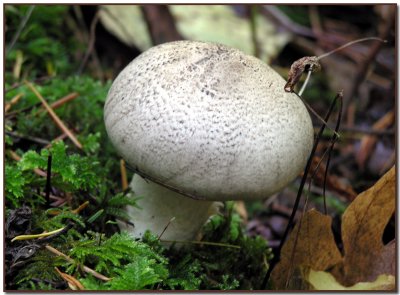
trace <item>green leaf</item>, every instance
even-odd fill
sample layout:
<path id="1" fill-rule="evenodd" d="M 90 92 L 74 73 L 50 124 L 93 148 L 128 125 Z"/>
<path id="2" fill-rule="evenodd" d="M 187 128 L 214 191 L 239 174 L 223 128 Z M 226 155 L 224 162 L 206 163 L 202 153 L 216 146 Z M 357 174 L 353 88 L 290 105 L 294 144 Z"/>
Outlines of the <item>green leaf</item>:
<path id="1" fill-rule="evenodd" d="M 146 244 L 136 241 L 127 233 L 124 232 L 119 234 L 115 234 L 111 237 L 102 241 L 104 239 L 103 235 L 93 234 L 78 242 L 74 245 L 69 254 L 80 262 L 84 264 L 88 262 L 95 265 L 95 270 L 102 272 L 106 271 L 110 275 L 115 275 L 115 271 L 125 262 L 132 262 L 141 257 L 147 257 L 156 261 L 162 264 L 166 263 L 165 258 L 155 252 Z"/>
<path id="2" fill-rule="evenodd" d="M 156 260 L 145 257 L 140 256 L 131 263 L 124 267 L 126 268 L 121 270 L 117 270 L 117 272 L 120 276 L 113 279 L 110 283 L 110 290 L 138 290 L 149 289 L 153 287 L 153 285 L 160 282 L 168 276 L 168 272 L 166 268 L 161 265 L 156 263 Z"/>
<path id="3" fill-rule="evenodd" d="M 25 180 L 19 167 L 15 166 L 7 165 L 6 163 L 5 172 L 5 182 L 6 200 L 11 201 L 14 207 L 17 207 L 21 198 L 23 197 L 24 193 L 23 189 L 25 184 Z"/>
<path id="4" fill-rule="evenodd" d="M 34 168 L 47 169 L 47 158 L 43 157 L 42 157 L 37 153 L 34 151 L 30 150 L 23 155 L 18 165 L 21 169 L 22 171 L 36 169 Z"/>

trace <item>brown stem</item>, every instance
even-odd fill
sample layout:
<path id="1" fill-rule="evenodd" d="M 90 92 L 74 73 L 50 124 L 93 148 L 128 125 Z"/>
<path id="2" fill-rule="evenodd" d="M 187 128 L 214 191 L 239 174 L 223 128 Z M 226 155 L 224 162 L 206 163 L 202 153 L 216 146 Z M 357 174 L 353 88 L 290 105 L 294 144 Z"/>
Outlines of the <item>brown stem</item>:
<path id="1" fill-rule="evenodd" d="M 161 44 L 167 42 L 179 40 L 183 39 L 176 28 L 174 19 L 172 15 L 169 10 L 167 5 L 145 5 L 141 6 L 147 25 L 149 33 L 150 33 L 153 45 Z"/>

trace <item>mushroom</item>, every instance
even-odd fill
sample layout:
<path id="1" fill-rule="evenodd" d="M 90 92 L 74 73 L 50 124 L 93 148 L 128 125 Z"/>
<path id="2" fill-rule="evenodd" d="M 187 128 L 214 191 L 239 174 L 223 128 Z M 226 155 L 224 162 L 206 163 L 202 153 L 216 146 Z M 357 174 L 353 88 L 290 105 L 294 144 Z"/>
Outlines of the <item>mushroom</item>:
<path id="1" fill-rule="evenodd" d="M 144 52 L 130 63 L 117 77 L 110 88 L 105 105 L 104 116 L 107 133 L 117 151 L 138 173 L 134 175 L 131 185 L 134 195 L 142 197 L 137 201 L 141 209 L 132 207 L 126 208 L 133 221 L 133 227 L 121 222 L 119 227 L 128 231 L 135 237 L 141 237 L 147 229 L 167 240 L 187 240 L 194 239 L 199 230 L 212 213 L 216 212 L 218 201 L 235 200 L 256 200 L 268 197 L 281 190 L 301 172 L 311 151 L 313 140 L 313 129 L 310 117 L 303 103 L 295 94 L 284 92 L 285 81 L 270 67 L 258 59 L 233 48 L 219 44 L 193 41 L 177 41 L 156 46 Z"/>

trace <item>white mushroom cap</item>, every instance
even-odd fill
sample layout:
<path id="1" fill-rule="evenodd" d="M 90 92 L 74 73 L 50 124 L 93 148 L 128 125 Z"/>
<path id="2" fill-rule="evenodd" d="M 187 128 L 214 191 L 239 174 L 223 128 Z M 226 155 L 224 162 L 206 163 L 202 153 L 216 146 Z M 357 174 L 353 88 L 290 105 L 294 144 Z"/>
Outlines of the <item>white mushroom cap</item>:
<path id="1" fill-rule="evenodd" d="M 118 75 L 109 92 L 105 106 L 105 123 L 108 134 L 118 152 L 129 164 L 160 182 L 201 199 L 214 200 L 256 199 L 266 197 L 282 189 L 302 171 L 312 147 L 313 131 L 310 117 L 304 105 L 296 95 L 284 91 L 285 81 L 272 69 L 261 61 L 236 49 L 218 44 L 189 41 L 178 41 L 160 45 L 149 49 L 134 60 Z"/>

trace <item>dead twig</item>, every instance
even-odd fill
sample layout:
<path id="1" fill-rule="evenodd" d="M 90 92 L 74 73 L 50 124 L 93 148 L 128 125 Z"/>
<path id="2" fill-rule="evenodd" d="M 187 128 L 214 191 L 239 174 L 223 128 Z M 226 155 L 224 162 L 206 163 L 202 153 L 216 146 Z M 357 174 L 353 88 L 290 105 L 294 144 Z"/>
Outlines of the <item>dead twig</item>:
<path id="1" fill-rule="evenodd" d="M 79 96 L 79 93 L 75 92 L 72 92 L 54 102 L 50 105 L 52 109 L 56 109 L 60 107 L 66 103 L 67 103 L 73 100 Z"/>
<path id="2" fill-rule="evenodd" d="M 78 97 L 80 93 L 72 92 L 52 103 L 50 106 L 53 110 L 56 109 Z M 7 114 L 5 115 L 7 118 L 11 118 L 16 115 L 20 113 L 27 112 L 31 110 L 35 107 L 41 105 L 40 101 L 39 103 L 33 105 Z M 35 115 L 40 114 L 42 111 L 43 110 L 39 110 Z"/>
<path id="3" fill-rule="evenodd" d="M 83 265 L 82 267 L 83 271 L 84 271 L 103 281 L 110 281 L 111 279 L 103 275 L 88 267 Z M 76 262 L 71 258 L 58 250 L 49 245 L 46 245 L 45 248 L 52 253 L 58 256 L 60 256 L 62 257 L 69 262 L 74 263 Z"/>
<path id="4" fill-rule="evenodd" d="M 69 102 L 73 100 L 79 96 L 79 93 L 75 92 L 72 92 L 54 102 L 50 104 L 50 106 L 53 110 L 58 108 Z M 42 113 L 45 110 L 41 109 L 34 114 L 34 115 L 38 115 Z M 42 105 L 43 107 L 43 104 Z"/>
<path id="5" fill-rule="evenodd" d="M 9 131 L 5 131 L 5 135 L 6 134 L 12 137 L 24 140 L 26 140 L 42 145 L 48 145 L 50 142 L 47 140 L 40 138 L 32 136 L 27 135 L 23 135 L 13 132 Z"/>
<path id="6" fill-rule="evenodd" d="M 63 122 L 45 100 L 42 96 L 30 82 L 25 81 L 26 84 L 42 103 L 45 108 L 49 114 L 50 116 L 56 124 L 64 133 L 68 135 L 68 136 L 75 145 L 76 146 L 80 149 L 82 149 L 82 145 L 75 136 L 66 126 Z"/>

